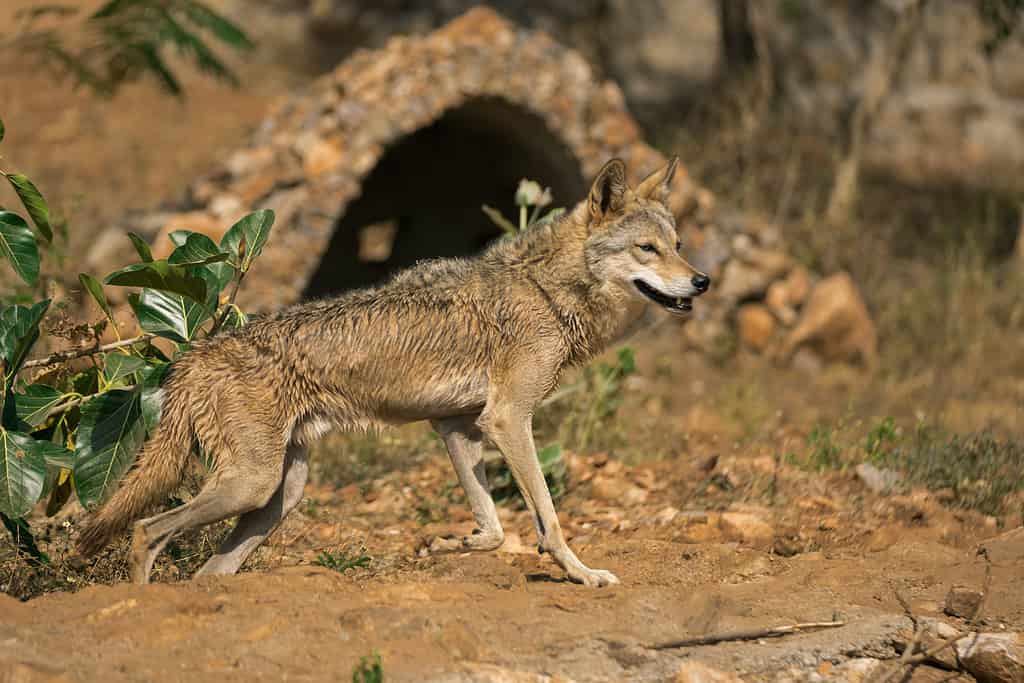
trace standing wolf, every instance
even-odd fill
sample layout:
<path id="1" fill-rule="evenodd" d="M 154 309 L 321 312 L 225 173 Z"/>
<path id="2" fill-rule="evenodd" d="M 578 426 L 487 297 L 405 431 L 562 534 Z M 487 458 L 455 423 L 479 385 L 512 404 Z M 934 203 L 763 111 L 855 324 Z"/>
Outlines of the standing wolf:
<path id="1" fill-rule="evenodd" d="M 564 367 L 582 363 L 637 327 L 653 304 L 681 316 L 691 310 L 692 298 L 708 290 L 709 276 L 695 271 L 680 255 L 674 219 L 664 203 L 677 163 L 676 158 L 631 190 L 626 184 L 624 162 L 614 158 L 598 173 L 587 199 L 558 222 L 536 226 L 513 238 L 497 242 L 476 258 L 431 260 L 401 273 L 384 285 L 298 305 L 234 331 L 202 341 L 176 361 L 164 386 L 162 421 L 115 495 L 85 526 L 77 545 L 84 555 L 93 554 L 178 487 L 189 457 L 197 443 L 216 463 L 201 492 L 186 505 L 135 522 L 132 549 L 132 575 L 135 582 L 147 583 L 156 557 L 176 532 L 241 515 L 235 528 L 198 574 L 232 574 L 300 501 L 309 470 L 304 445 L 332 428 L 354 429 L 428 419 L 443 438 L 480 529 L 452 544 L 459 550 L 493 550 L 503 542 L 503 532 L 486 481 L 481 449 L 485 436 L 500 449 L 535 520 L 540 551 L 550 553 L 572 581 L 596 587 L 619 582 L 611 572 L 585 567 L 566 543 L 536 455 L 532 434 L 532 415 L 539 402 L 554 389 Z"/>

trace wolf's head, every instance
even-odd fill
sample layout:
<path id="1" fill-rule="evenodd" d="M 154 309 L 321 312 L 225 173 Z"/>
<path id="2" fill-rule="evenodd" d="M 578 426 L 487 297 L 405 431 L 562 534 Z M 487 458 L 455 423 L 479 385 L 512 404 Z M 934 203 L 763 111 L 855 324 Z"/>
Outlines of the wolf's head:
<path id="1" fill-rule="evenodd" d="M 681 255 L 674 217 L 665 204 L 679 159 L 673 158 L 663 167 L 646 178 L 634 190 L 628 187 L 625 177 L 625 166 L 621 160 L 613 159 L 605 164 L 595 179 L 585 204 L 588 235 L 584 247 L 586 262 L 591 274 L 605 285 L 619 288 L 630 295 L 658 305 L 675 315 L 684 315 L 692 310 L 692 298 L 704 293 L 710 285 L 710 277 L 694 269 Z"/>

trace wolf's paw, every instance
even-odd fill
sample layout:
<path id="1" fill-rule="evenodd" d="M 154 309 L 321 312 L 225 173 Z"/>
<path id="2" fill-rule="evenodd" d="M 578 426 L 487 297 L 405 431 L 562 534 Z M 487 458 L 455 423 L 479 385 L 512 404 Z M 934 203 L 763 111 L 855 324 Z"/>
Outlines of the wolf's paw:
<path id="1" fill-rule="evenodd" d="M 571 571 L 568 574 L 570 581 L 582 584 L 589 587 L 601 587 L 619 584 L 620 580 L 611 572 L 603 570 L 596 570 L 585 568 Z"/>

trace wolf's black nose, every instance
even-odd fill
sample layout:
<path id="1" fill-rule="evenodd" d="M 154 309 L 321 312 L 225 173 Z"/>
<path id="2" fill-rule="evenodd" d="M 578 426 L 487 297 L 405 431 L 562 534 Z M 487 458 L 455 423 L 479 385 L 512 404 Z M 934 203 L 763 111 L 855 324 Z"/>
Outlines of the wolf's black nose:
<path id="1" fill-rule="evenodd" d="M 711 280 L 706 274 L 699 273 L 694 275 L 691 281 L 694 287 L 701 293 L 705 292 L 709 288 Z"/>

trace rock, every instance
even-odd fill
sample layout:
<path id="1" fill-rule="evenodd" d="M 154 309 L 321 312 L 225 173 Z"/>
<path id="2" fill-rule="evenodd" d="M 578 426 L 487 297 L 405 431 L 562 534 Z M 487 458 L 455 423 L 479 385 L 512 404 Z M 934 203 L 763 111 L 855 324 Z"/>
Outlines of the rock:
<path id="1" fill-rule="evenodd" d="M 1019 683 L 1024 680 L 1024 635 L 1017 633 L 983 633 L 971 635 L 957 641 L 954 646 L 961 666 L 981 683 Z"/>
<path id="2" fill-rule="evenodd" d="M 675 683 L 743 683 L 742 679 L 734 674 L 720 671 L 698 661 L 687 661 L 682 664 L 678 670 L 674 679 Z"/>
<path id="3" fill-rule="evenodd" d="M 980 606 L 983 595 L 982 591 L 973 587 L 955 585 L 950 588 L 945 599 L 943 612 L 948 615 L 965 619 L 972 619 Z"/>
<path id="4" fill-rule="evenodd" d="M 841 681 L 847 683 L 867 683 L 873 679 L 875 673 L 882 665 L 881 660 L 865 657 L 857 657 L 843 662 L 833 668 L 827 681 Z"/>
<path id="5" fill-rule="evenodd" d="M 735 257 L 726 263 L 716 295 L 729 302 L 733 302 L 760 297 L 765 294 L 770 284 L 786 273 L 792 265 L 792 259 L 782 251 L 753 246 L 749 237 L 741 234 L 734 239 L 733 250 Z"/>
<path id="6" fill-rule="evenodd" d="M 1024 527 L 1018 527 L 983 542 L 980 546 L 987 554 L 990 561 L 998 565 L 1011 565 L 1024 562 Z"/>
<path id="7" fill-rule="evenodd" d="M 782 359 L 789 359 L 797 349 L 805 345 L 812 347 L 827 361 L 847 361 L 858 360 L 870 369 L 875 365 L 877 357 L 877 335 L 875 326 L 854 282 L 847 273 L 843 272 L 821 280 L 813 289 L 799 321 L 784 342 L 781 352 Z"/>
<path id="8" fill-rule="evenodd" d="M 642 503 L 648 498 L 648 492 L 618 476 L 610 476 L 602 473 L 593 478 L 591 486 L 591 494 L 597 499 L 618 505 L 634 505 Z"/>
<path id="9" fill-rule="evenodd" d="M 792 306 L 801 306 L 805 301 L 811 289 L 811 282 L 809 270 L 801 265 L 793 267 L 783 282 L 786 292 L 786 299 L 788 304 Z"/>
<path id="10" fill-rule="evenodd" d="M 496 665 L 474 662 L 461 663 L 459 671 L 432 677 L 430 679 L 441 683 L 572 683 L 572 680 L 561 676 L 551 676 L 523 671 L 507 669 Z"/>
<path id="11" fill-rule="evenodd" d="M 718 296 L 730 303 L 752 298 L 758 298 L 764 294 L 773 279 L 770 275 L 736 259 L 731 259 L 725 265 L 717 291 Z"/>
<path id="12" fill-rule="evenodd" d="M 884 494 L 894 489 L 902 480 L 902 475 L 895 471 L 887 469 L 879 468 L 869 463 L 860 463 L 855 469 L 856 475 L 864 484 L 868 489 L 877 494 Z"/>
<path id="13" fill-rule="evenodd" d="M 774 536 L 774 527 L 756 514 L 741 512 L 723 512 L 719 520 L 719 525 L 726 537 L 752 545 L 766 547 L 770 545 Z"/>
<path id="14" fill-rule="evenodd" d="M 775 329 L 775 320 L 768 308 L 760 304 L 745 304 L 737 311 L 737 326 L 739 339 L 743 345 L 761 353 L 768 347 Z"/>
<path id="15" fill-rule="evenodd" d="M 341 165 L 345 157 L 339 142 L 328 140 L 318 140 L 305 151 L 303 162 L 303 171 L 309 178 L 316 178 L 336 170 Z"/>
<path id="16" fill-rule="evenodd" d="M 783 325 L 790 326 L 794 323 L 797 317 L 796 311 L 789 302 L 788 293 L 784 281 L 776 281 L 769 286 L 765 296 L 765 304 L 768 308 Z"/>
<path id="17" fill-rule="evenodd" d="M 920 642 L 920 650 L 925 651 L 936 650 L 942 643 L 957 635 L 959 631 L 955 628 L 937 619 L 925 618 L 919 618 L 922 630 Z M 954 649 L 949 646 L 936 651 L 929 661 L 950 670 L 955 670 L 959 668 Z M 909 639 L 903 646 L 909 645 Z"/>

